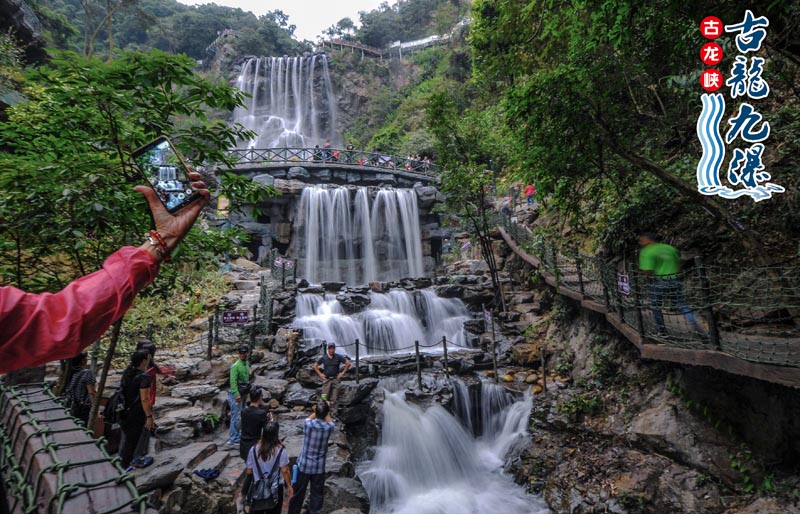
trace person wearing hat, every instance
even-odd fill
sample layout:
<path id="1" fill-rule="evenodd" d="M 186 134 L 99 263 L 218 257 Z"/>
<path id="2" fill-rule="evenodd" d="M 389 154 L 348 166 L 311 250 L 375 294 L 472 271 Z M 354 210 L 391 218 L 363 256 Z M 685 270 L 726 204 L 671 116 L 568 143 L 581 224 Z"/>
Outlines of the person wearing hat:
<path id="1" fill-rule="evenodd" d="M 323 399 L 327 399 L 334 416 L 336 413 L 336 408 L 339 394 L 340 380 L 349 369 L 351 362 L 348 357 L 335 353 L 336 346 L 334 342 L 327 343 L 327 352 L 316 361 L 313 366 L 314 370 L 323 381 L 322 391 Z M 340 373 L 340 365 L 344 363 L 344 368 Z M 319 368 L 322 364 L 322 369 Z"/>
<path id="2" fill-rule="evenodd" d="M 225 443 L 231 445 L 238 445 L 240 442 L 240 437 L 241 417 L 240 419 L 242 394 L 241 390 L 245 388 L 240 386 L 249 385 L 250 377 L 250 369 L 247 359 L 250 348 L 246 345 L 240 345 L 238 349 L 239 358 L 232 366 L 230 370 L 230 389 L 228 392 L 228 397 L 230 408 L 230 429 L 228 441 Z"/>

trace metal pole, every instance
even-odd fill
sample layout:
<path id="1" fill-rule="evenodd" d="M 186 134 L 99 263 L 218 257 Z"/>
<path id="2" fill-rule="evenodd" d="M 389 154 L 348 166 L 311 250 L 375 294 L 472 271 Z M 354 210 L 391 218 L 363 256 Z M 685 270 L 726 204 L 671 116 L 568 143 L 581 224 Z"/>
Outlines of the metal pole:
<path id="1" fill-rule="evenodd" d="M 418 386 L 420 390 L 422 389 L 421 368 L 419 349 L 419 340 L 414 341 L 415 346 L 416 360 L 416 366 L 418 381 Z"/>
<path id="2" fill-rule="evenodd" d="M 209 331 L 208 336 L 207 359 L 209 362 L 212 358 L 213 339 L 214 339 L 213 335 L 214 327 L 214 320 L 213 315 L 208 317 L 208 323 Z"/>
<path id="3" fill-rule="evenodd" d="M 493 314 L 491 320 L 492 342 L 492 359 L 493 363 L 494 379 L 495 383 L 499 383 L 499 379 L 497 367 L 497 345 L 494 318 Z"/>
<path id="4" fill-rule="evenodd" d="M 296 273 L 298 261 L 295 257 L 293 260 L 292 277 L 293 285 L 296 285 L 296 277 L 297 277 Z"/>
<path id="5" fill-rule="evenodd" d="M 640 334 L 644 335 L 645 333 L 643 318 L 641 307 L 641 298 L 638 289 L 635 277 L 633 265 L 629 263 L 628 268 L 630 287 L 633 293 L 634 299 L 634 307 L 636 311 L 638 330 Z"/>
<path id="6" fill-rule="evenodd" d="M 710 342 L 716 349 L 721 350 L 721 345 L 718 326 L 716 322 L 711 302 L 710 285 L 706 271 L 700 256 L 694 257 L 700 280 L 702 293 L 709 326 L 709 338 Z"/>
<path id="7" fill-rule="evenodd" d="M 220 305 L 215 306 L 213 323 L 214 327 L 212 344 L 215 346 L 219 337 L 219 317 Z"/>
<path id="8" fill-rule="evenodd" d="M 442 336 L 443 351 L 444 363 L 444 370 L 446 375 L 449 376 L 449 367 L 448 358 L 447 345 L 446 336 Z"/>
<path id="9" fill-rule="evenodd" d="M 585 296 L 584 286 L 583 279 L 581 264 L 581 259 L 580 254 L 577 248 L 575 248 L 574 252 L 576 267 L 579 283 L 579 289 L 582 296 Z"/>
<path id="10" fill-rule="evenodd" d="M 359 346 L 360 348 L 359 339 L 355 339 L 355 352 L 356 368 L 355 372 L 356 376 L 356 382 L 358 385 L 360 378 L 360 353 Z"/>
<path id="11" fill-rule="evenodd" d="M 249 347 L 251 354 L 255 347 L 255 343 L 257 323 L 258 306 L 253 304 L 253 321 L 251 327 L 251 334 Z"/>

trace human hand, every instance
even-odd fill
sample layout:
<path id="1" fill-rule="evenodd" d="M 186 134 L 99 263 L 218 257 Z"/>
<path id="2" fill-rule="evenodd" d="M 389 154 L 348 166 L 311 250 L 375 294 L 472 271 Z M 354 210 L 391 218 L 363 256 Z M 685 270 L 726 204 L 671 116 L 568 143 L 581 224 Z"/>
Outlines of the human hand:
<path id="1" fill-rule="evenodd" d="M 293 495 L 294 494 L 292 485 L 287 483 L 286 490 L 287 499 L 290 499 Z"/>
<path id="2" fill-rule="evenodd" d="M 148 416 L 147 418 L 146 416 L 145 428 L 149 430 L 156 426 L 153 418 L 152 416 Z"/>
<path id="3" fill-rule="evenodd" d="M 171 254 L 193 225 L 202 209 L 209 202 L 210 194 L 205 183 L 201 179 L 201 175 L 196 172 L 190 172 L 188 177 L 192 180 L 191 185 L 201 197 L 174 215 L 168 212 L 156 193 L 151 187 L 140 185 L 134 186 L 135 190 L 143 195 L 147 201 L 152 214 L 156 229 L 163 239 L 166 246 L 167 254 Z M 146 243 L 142 247 L 151 252 L 159 262 L 163 257 L 158 255 L 154 247 Z"/>
<path id="4" fill-rule="evenodd" d="M 341 380 L 344 374 L 344 372 L 340 372 L 337 376 L 337 379 Z"/>

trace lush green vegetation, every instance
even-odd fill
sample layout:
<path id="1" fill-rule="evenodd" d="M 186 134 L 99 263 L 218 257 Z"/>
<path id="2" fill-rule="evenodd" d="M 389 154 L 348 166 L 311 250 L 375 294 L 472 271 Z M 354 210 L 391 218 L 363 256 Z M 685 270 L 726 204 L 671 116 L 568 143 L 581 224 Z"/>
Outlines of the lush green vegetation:
<path id="1" fill-rule="evenodd" d="M 795 241 L 797 236 L 796 201 L 798 181 L 793 170 L 799 149 L 796 131 L 800 50 L 796 44 L 798 5 L 779 2 L 682 2 L 667 0 L 645 3 L 621 0 L 569 2 L 502 0 L 475 0 L 469 39 L 473 65 L 470 80 L 462 87 L 443 80 L 440 97 L 453 105 L 460 118 L 445 135 L 439 159 L 452 164 L 466 158 L 465 149 L 449 143 L 454 139 L 482 141 L 503 138 L 490 153 L 472 152 L 478 168 L 501 169 L 507 179 L 535 183 L 538 191 L 549 197 L 550 204 L 569 221 L 574 239 L 593 250 L 590 240 L 617 253 L 632 245 L 636 231 L 647 228 L 680 233 L 711 254 L 711 245 L 730 241 L 745 248 L 752 258 L 766 260 L 765 239 L 770 239 L 771 252 L 796 253 L 796 249 L 783 238 L 772 239 L 780 227 L 790 227 Z M 747 7 L 771 20 L 763 54 L 769 58 L 764 75 L 772 87 L 769 100 L 759 103 L 758 109 L 775 126 L 765 161 L 775 181 L 785 186 L 788 192 L 758 206 L 752 200 L 720 201 L 698 194 L 692 182 L 701 151 L 695 132 L 702 90 L 696 81 L 703 66 L 699 59 L 699 49 L 705 41 L 698 31 L 699 20 L 711 13 L 725 20 L 740 20 Z M 719 68 L 729 71 L 735 51 L 729 51 Z M 731 35 L 721 38 L 724 48 L 734 48 Z M 430 116 L 431 128 L 441 123 L 441 116 Z M 744 233 L 734 230 L 737 220 L 746 226 Z M 709 242 L 710 232 L 718 236 Z"/>
<path id="2" fill-rule="evenodd" d="M 240 55 L 272 55 L 295 54 L 309 49 L 309 45 L 293 39 L 294 25 L 290 25 L 288 16 L 278 9 L 260 17 L 240 9 L 220 6 L 213 3 L 190 7 L 173 0 L 121 0 L 108 2 L 73 0 L 34 0 L 32 4 L 47 30 L 48 39 L 52 46 L 92 55 L 97 54 L 107 56 L 117 49 L 147 51 L 157 49 L 172 53 L 183 53 L 195 59 L 208 59 L 214 56 L 213 42 L 225 31 L 233 31 L 231 38 L 234 49 Z"/>
<path id="3" fill-rule="evenodd" d="M 207 118 L 206 109 L 231 110 L 242 101 L 242 94 L 228 85 L 208 82 L 193 72 L 194 61 L 186 57 L 166 54 L 156 50 L 148 54 L 131 53 L 107 63 L 69 53 L 57 54 L 49 65 L 26 71 L 21 85 L 27 100 L 7 110 L 8 121 L 0 123 L 0 140 L 6 142 L 0 157 L 0 227 L 0 275 L 2 281 L 30 290 L 57 290 L 74 277 L 98 269 L 107 255 L 123 244 L 139 244 L 150 223 L 142 197 L 131 188 L 142 179 L 128 168 L 131 151 L 159 134 L 170 134 L 193 163 L 229 163 L 228 149 L 247 133 L 240 127 Z M 178 258 L 202 265 L 221 252 L 234 246 L 231 239 L 200 223 L 182 246 Z M 262 197 L 267 191 L 224 171 L 223 166 L 217 191 L 240 203 Z M 171 288 L 178 275 L 166 270 L 154 291 Z"/>

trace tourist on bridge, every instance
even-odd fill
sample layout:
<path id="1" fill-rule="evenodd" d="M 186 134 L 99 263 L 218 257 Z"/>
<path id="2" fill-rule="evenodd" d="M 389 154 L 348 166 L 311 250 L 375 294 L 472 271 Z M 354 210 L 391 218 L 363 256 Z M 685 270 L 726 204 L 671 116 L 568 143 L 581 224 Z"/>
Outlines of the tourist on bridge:
<path id="1" fill-rule="evenodd" d="M 326 354 L 322 356 L 314 363 L 313 368 L 319 377 L 323 380 L 322 391 L 323 400 L 328 401 L 334 416 L 336 415 L 337 405 L 339 395 L 340 383 L 341 378 L 347 373 L 351 364 L 349 357 L 335 353 L 336 346 L 334 342 L 328 342 Z M 340 371 L 340 364 L 344 364 L 344 369 Z M 322 364 L 322 370 L 319 368 Z"/>
<path id="2" fill-rule="evenodd" d="M 126 413 L 121 422 L 122 438 L 121 447 L 119 453 L 122 467 L 127 468 L 131 464 L 134 452 L 144 429 L 151 430 L 155 425 L 150 398 L 150 390 L 151 380 L 147 372 L 150 360 L 148 351 L 139 350 L 133 353 L 130 364 L 123 373 L 120 387 L 122 391 Z"/>
<path id="3" fill-rule="evenodd" d="M 10 286 L 0 287 L 0 360 L 0 373 L 6 373 L 20 368 L 40 365 L 54 360 L 70 358 L 97 339 L 128 310 L 137 294 L 155 278 L 161 262 L 167 259 L 193 225 L 211 195 L 197 173 L 191 172 L 192 187 L 203 197 L 174 215 L 169 214 L 152 187 L 139 185 L 134 188 L 147 199 L 159 239 L 152 236 L 140 247 L 123 247 L 108 257 L 101 270 L 77 279 L 55 294 L 30 294 Z"/>
<path id="4" fill-rule="evenodd" d="M 320 400 L 315 406 L 312 415 L 304 421 L 304 441 L 302 450 L 297 460 L 298 471 L 294 494 L 289 501 L 288 514 L 299 514 L 306 494 L 306 489 L 310 486 L 310 496 L 308 514 L 321 514 L 324 498 L 325 465 L 328 447 L 328 441 L 335 427 L 328 403 Z"/>
<path id="5" fill-rule="evenodd" d="M 70 406 L 71 414 L 80 420 L 84 426 L 88 427 L 88 421 L 91 408 L 96 393 L 95 386 L 96 379 L 94 374 L 91 369 L 87 367 L 88 354 L 83 352 L 73 358 L 71 362 L 72 376 L 65 392 L 65 398 Z"/>
<path id="6" fill-rule="evenodd" d="M 651 232 L 642 232 L 639 236 L 639 242 L 642 247 L 639 259 L 639 267 L 647 275 L 652 276 L 652 281 L 648 289 L 651 310 L 658 335 L 663 337 L 667 332 L 661 308 L 666 298 L 681 311 L 695 333 L 703 333 L 693 311 L 687 306 L 683 290 L 683 286 L 679 278 L 680 266 L 680 254 L 677 248 L 667 244 L 657 242 L 657 236 Z"/>
<path id="7" fill-rule="evenodd" d="M 249 347 L 246 345 L 240 345 L 238 349 L 239 358 L 232 366 L 230 370 L 230 389 L 228 392 L 228 398 L 230 409 L 230 426 L 229 437 L 226 444 L 231 445 L 238 445 L 240 442 L 240 437 L 242 398 L 244 394 L 249 394 L 250 378 L 250 370 L 248 361 Z"/>
<path id="8" fill-rule="evenodd" d="M 259 443 L 251 447 L 246 457 L 246 474 L 242 490 L 245 501 L 245 512 L 252 514 L 280 514 L 282 510 L 284 497 L 282 484 L 286 489 L 286 497 L 292 498 L 294 494 L 289 467 L 289 461 L 286 448 L 282 445 L 279 439 L 279 425 L 275 422 L 269 422 L 262 428 Z M 264 477 L 276 486 L 271 489 L 278 494 L 278 502 L 276 507 L 272 509 L 260 510 L 253 509 L 252 501 L 253 485 L 259 481 Z"/>

